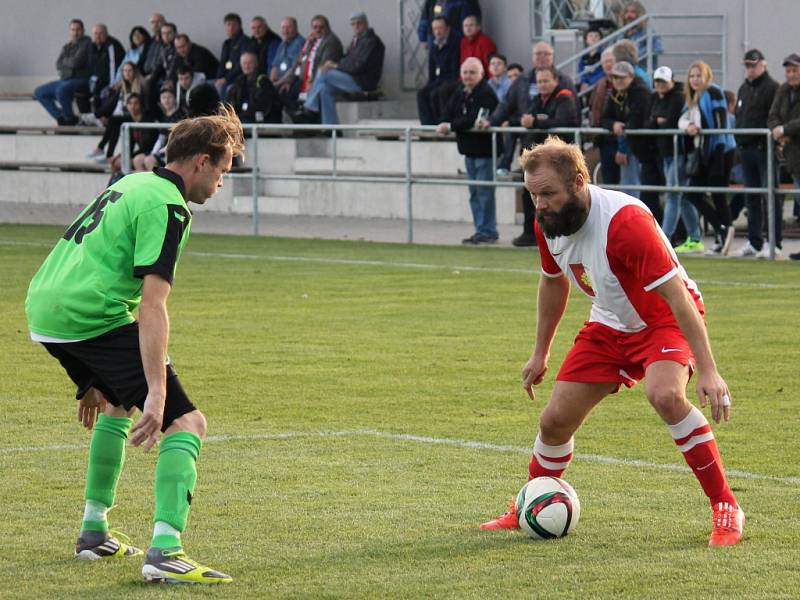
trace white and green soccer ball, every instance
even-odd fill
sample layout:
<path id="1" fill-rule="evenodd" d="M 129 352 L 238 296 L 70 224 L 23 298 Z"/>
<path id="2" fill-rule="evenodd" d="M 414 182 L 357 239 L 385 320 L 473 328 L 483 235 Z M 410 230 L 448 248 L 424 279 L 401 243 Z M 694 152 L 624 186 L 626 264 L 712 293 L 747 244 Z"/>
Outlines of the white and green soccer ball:
<path id="1" fill-rule="evenodd" d="M 557 477 L 546 476 L 536 478 L 525 484 L 518 494 L 516 500 L 516 513 L 521 530 L 529 536 L 536 539 L 551 539 L 565 536 L 573 531 L 578 522 L 580 515 L 580 501 L 575 491 L 569 483 Z"/>

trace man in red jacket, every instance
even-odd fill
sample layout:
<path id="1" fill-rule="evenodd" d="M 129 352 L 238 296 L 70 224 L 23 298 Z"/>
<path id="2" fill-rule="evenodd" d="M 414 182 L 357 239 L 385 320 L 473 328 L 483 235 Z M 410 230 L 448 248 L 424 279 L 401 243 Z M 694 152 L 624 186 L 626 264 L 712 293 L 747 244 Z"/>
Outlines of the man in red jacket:
<path id="1" fill-rule="evenodd" d="M 466 59 L 472 57 L 478 58 L 481 62 L 485 73 L 489 73 L 489 56 L 497 52 L 497 48 L 494 42 L 489 36 L 482 32 L 480 22 L 477 16 L 472 15 L 467 17 L 463 21 L 463 30 L 464 36 L 460 42 L 460 64 L 463 64 Z"/>

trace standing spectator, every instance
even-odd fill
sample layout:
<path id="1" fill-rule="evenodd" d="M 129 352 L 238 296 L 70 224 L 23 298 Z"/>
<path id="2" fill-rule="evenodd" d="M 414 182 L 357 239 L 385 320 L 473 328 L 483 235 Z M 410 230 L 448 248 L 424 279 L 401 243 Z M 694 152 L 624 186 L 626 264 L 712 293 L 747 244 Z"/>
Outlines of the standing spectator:
<path id="1" fill-rule="evenodd" d="M 679 120 L 679 128 L 686 130 L 692 138 L 690 149 L 700 147 L 703 165 L 698 174 L 690 175 L 689 184 L 694 187 L 698 186 L 727 187 L 734 156 L 735 142 L 732 134 L 700 135 L 702 129 L 726 129 L 728 122 L 726 101 L 723 91 L 713 83 L 713 74 L 711 69 L 704 61 L 695 61 L 690 66 L 688 72 L 688 84 L 685 89 L 685 101 L 684 112 Z M 692 193 L 687 196 L 705 219 L 715 229 L 715 246 L 707 254 L 724 256 L 728 254 L 735 234 L 725 193 L 712 194 L 713 208 L 705 201 L 705 194 Z"/>
<path id="2" fill-rule="evenodd" d="M 767 125 L 772 131 L 772 136 L 777 145 L 778 151 L 784 158 L 784 167 L 793 179 L 796 188 L 800 188 L 800 54 L 794 53 L 786 57 L 782 64 L 784 68 L 786 81 L 779 87 L 768 117 Z M 800 220 L 800 197 L 794 196 L 793 216 Z M 793 260 L 800 260 L 800 252 L 790 254 L 789 258 Z M 781 218 L 782 210 L 776 217 Z"/>
<path id="3" fill-rule="evenodd" d="M 350 21 L 354 34 L 348 50 L 339 62 L 328 61 L 320 66 L 318 76 L 308 94 L 304 107 L 304 114 L 296 115 L 297 122 L 316 122 L 321 113 L 321 122 L 325 124 L 338 124 L 339 120 L 335 105 L 337 92 L 353 93 L 377 90 L 381 78 L 385 48 L 382 41 L 369 26 L 367 16 L 363 11 L 351 14 Z"/>
<path id="4" fill-rule="evenodd" d="M 223 20 L 227 39 L 223 42 L 218 69 L 216 75 L 215 86 L 220 97 L 224 97 L 227 89 L 241 72 L 240 61 L 241 54 L 248 48 L 249 40 L 242 30 L 241 16 L 232 12 L 225 15 Z"/>
<path id="5" fill-rule="evenodd" d="M 464 19 L 469 16 L 476 16 L 479 20 L 482 15 L 479 0 L 426 0 L 421 12 L 417 30 L 418 38 L 424 48 L 430 46 L 434 36 L 432 29 L 433 21 L 438 18 L 444 18 L 449 27 L 454 33 L 456 38 L 460 39 L 462 34 L 462 27 Z"/>
<path id="6" fill-rule="evenodd" d="M 482 32 L 479 17 L 472 15 L 465 18 L 463 22 L 463 32 L 464 36 L 460 42 L 460 63 L 463 64 L 466 59 L 470 57 L 477 57 L 481 62 L 486 74 L 489 70 L 489 56 L 498 51 L 495 42 L 486 34 Z"/>
<path id="7" fill-rule="evenodd" d="M 650 29 L 651 37 L 652 69 L 658 68 L 658 56 L 663 53 L 663 46 L 661 38 L 654 33 L 652 26 L 646 19 L 639 25 L 629 30 L 624 34 L 627 39 L 637 44 L 638 55 L 643 58 L 638 64 L 642 69 L 647 69 L 647 30 Z M 622 18 L 623 25 L 627 25 L 640 17 L 646 15 L 646 10 L 642 2 L 638 0 L 633 0 L 625 6 Z"/>
<path id="8" fill-rule="evenodd" d="M 579 90 L 583 92 L 591 88 L 605 76 L 604 72 L 602 68 L 601 59 L 603 48 L 599 46 L 589 53 L 582 56 L 579 61 L 578 65 L 579 83 Z M 584 36 L 584 47 L 588 48 L 600 42 L 602 38 L 602 32 L 598 29 L 590 28 L 585 31 Z"/>
<path id="9" fill-rule="evenodd" d="M 682 84 L 673 80 L 673 73 L 668 66 L 660 66 L 654 73 L 653 78 L 656 91 L 653 96 L 646 128 L 655 129 L 677 129 L 680 116 L 682 114 L 684 101 Z M 705 248 L 702 242 L 697 211 L 681 192 L 667 192 L 663 220 L 660 226 L 671 243 L 680 217 L 687 233 L 685 241 L 675 248 L 676 253 L 696 253 L 703 252 Z M 677 163 L 675 157 L 673 137 L 669 135 L 656 136 L 656 142 L 666 184 L 670 186 L 685 186 L 687 182 L 685 171 L 685 158 L 679 136 Z"/>
<path id="10" fill-rule="evenodd" d="M 88 89 L 89 71 L 89 49 L 91 42 L 88 36 L 84 35 L 84 25 L 80 19 L 72 19 L 69 24 L 70 39 L 62 48 L 56 62 L 59 79 L 42 85 L 35 89 L 33 96 L 57 122 L 58 125 L 74 125 L 79 121 L 74 115 L 72 107 L 74 93 Z"/>
<path id="11" fill-rule="evenodd" d="M 161 36 L 161 27 L 167 21 L 162 13 L 153 13 L 149 19 L 151 43 L 148 47 L 144 57 L 144 61 L 141 66 L 141 72 L 143 76 L 147 77 L 155 68 L 162 49 Z"/>
<path id="12" fill-rule="evenodd" d="M 433 35 L 428 48 L 428 83 L 417 92 L 417 102 L 419 118 L 422 125 L 437 125 L 440 121 L 440 114 L 444 103 L 438 92 L 443 85 L 457 81 L 459 76 L 459 58 L 460 48 L 457 33 L 448 25 L 444 16 L 433 18 L 432 27 Z"/>
<path id="13" fill-rule="evenodd" d="M 437 133 L 444 135 L 451 131 L 455 131 L 459 153 L 465 156 L 465 164 L 469 179 L 477 181 L 489 181 L 493 180 L 492 150 L 491 137 L 484 133 L 472 131 L 483 114 L 489 114 L 498 104 L 497 97 L 483 77 L 484 73 L 481 61 L 474 57 L 470 57 L 462 64 L 460 69 L 461 83 L 447 105 L 442 116 L 443 122 L 437 126 Z M 499 238 L 496 225 L 495 188 L 490 186 L 469 186 L 470 204 L 476 233 L 461 242 L 466 244 L 496 243 Z"/>
<path id="14" fill-rule="evenodd" d="M 129 62 L 135 64 L 139 73 L 142 74 L 142 69 L 151 41 L 150 35 L 144 27 L 140 26 L 134 26 L 129 35 L 129 40 L 130 46 L 123 57 L 122 62 L 119 66 L 112 82 L 112 84 L 116 83 L 122 79 L 122 66 Z"/>
<path id="15" fill-rule="evenodd" d="M 610 48 L 606 48 L 601 55 L 601 65 L 604 76 L 595 86 L 589 99 L 590 115 L 590 123 L 592 127 L 600 127 L 602 115 L 608 96 L 614 93 L 613 84 L 611 78 L 611 73 L 616 62 L 614 51 Z M 598 135 L 593 142 L 599 148 L 602 183 L 609 185 L 619 184 L 620 178 L 620 168 L 616 161 L 616 156 L 618 149 L 618 142 L 616 136 L 610 135 Z"/>
<path id="16" fill-rule="evenodd" d="M 109 93 L 108 87 L 115 76 L 117 69 L 122 63 L 122 59 L 125 53 L 123 46 L 117 39 L 109 35 L 105 24 L 99 23 L 94 26 L 92 43 L 89 48 L 89 67 L 90 71 L 89 88 L 93 108 L 99 108 Z M 89 124 L 96 124 L 93 114 L 87 115 Z"/>
<path id="17" fill-rule="evenodd" d="M 756 48 L 745 53 L 744 57 L 745 79 L 738 91 L 735 107 L 736 127 L 741 129 L 750 128 L 766 128 L 770 109 L 779 86 L 767 71 L 767 63 L 763 54 Z M 776 247 L 776 253 L 779 253 L 782 243 L 782 198 L 776 194 L 771 199 L 747 193 L 746 199 L 748 231 L 748 242 L 736 252 L 740 256 L 769 256 L 762 235 L 763 214 L 762 209 L 762 200 L 771 200 L 775 203 L 776 211 L 775 230 L 771 236 Z M 743 178 L 745 187 L 767 187 L 766 138 L 762 135 L 752 136 L 737 134 L 736 140 Z"/>
<path id="18" fill-rule="evenodd" d="M 504 101 L 511 83 L 506 73 L 507 59 L 503 54 L 495 53 L 489 56 L 489 77 L 487 81 L 494 91 L 497 96 L 499 101 Z"/>
<path id="19" fill-rule="evenodd" d="M 218 65 L 218 61 L 211 51 L 201 45 L 193 43 L 187 34 L 180 34 L 176 36 L 174 43 L 176 54 L 176 58 L 169 73 L 166 78 L 174 84 L 177 80 L 178 69 L 182 66 L 186 66 L 190 68 L 193 73 L 202 73 L 205 80 L 211 80 L 217 71 Z"/>
<path id="20" fill-rule="evenodd" d="M 293 83 L 297 81 L 293 76 L 295 68 L 299 65 L 300 54 L 305 40 L 298 32 L 297 20 L 293 17 L 285 17 L 281 22 L 281 30 L 282 40 L 276 50 L 270 72 L 270 79 L 277 90 L 285 107 L 289 110 L 296 110 L 295 100 L 299 91 L 299 83 L 296 87 L 296 92 L 292 92 Z"/>
<path id="21" fill-rule="evenodd" d="M 273 63 L 277 50 L 281 43 L 281 38 L 273 31 L 269 27 L 265 18 L 261 16 L 255 16 L 251 21 L 251 36 L 249 44 L 249 50 L 255 53 L 257 57 L 259 71 L 269 76 L 271 73 Z M 296 32 L 296 22 L 295 24 L 295 34 Z"/>
<path id="22" fill-rule="evenodd" d="M 277 92 L 266 74 L 260 72 L 257 54 L 251 51 L 245 51 L 240 58 L 242 74 L 235 81 L 229 90 L 226 100 L 233 106 L 242 123 L 280 123 L 282 115 L 282 105 Z"/>

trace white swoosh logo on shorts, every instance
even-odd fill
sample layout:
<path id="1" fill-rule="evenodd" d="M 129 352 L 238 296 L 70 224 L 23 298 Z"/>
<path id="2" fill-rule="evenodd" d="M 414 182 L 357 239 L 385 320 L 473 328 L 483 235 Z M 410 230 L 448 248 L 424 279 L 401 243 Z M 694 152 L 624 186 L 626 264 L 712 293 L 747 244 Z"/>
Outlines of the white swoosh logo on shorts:
<path id="1" fill-rule="evenodd" d="M 670 348 L 662 347 L 661 352 L 664 353 L 677 352 L 679 352 L 683 349 L 677 348 Z"/>

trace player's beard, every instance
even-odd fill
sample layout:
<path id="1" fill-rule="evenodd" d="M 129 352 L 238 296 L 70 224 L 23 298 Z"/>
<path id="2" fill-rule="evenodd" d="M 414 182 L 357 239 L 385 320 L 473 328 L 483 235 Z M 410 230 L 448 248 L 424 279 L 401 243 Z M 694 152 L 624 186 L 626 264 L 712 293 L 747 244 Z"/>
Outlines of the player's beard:
<path id="1" fill-rule="evenodd" d="M 575 195 L 574 190 L 570 190 L 570 198 L 559 211 L 548 211 L 536 210 L 536 218 L 545 236 L 551 239 L 561 236 L 568 236 L 577 232 L 582 226 L 588 215 L 588 210 L 582 206 L 579 198 Z"/>

